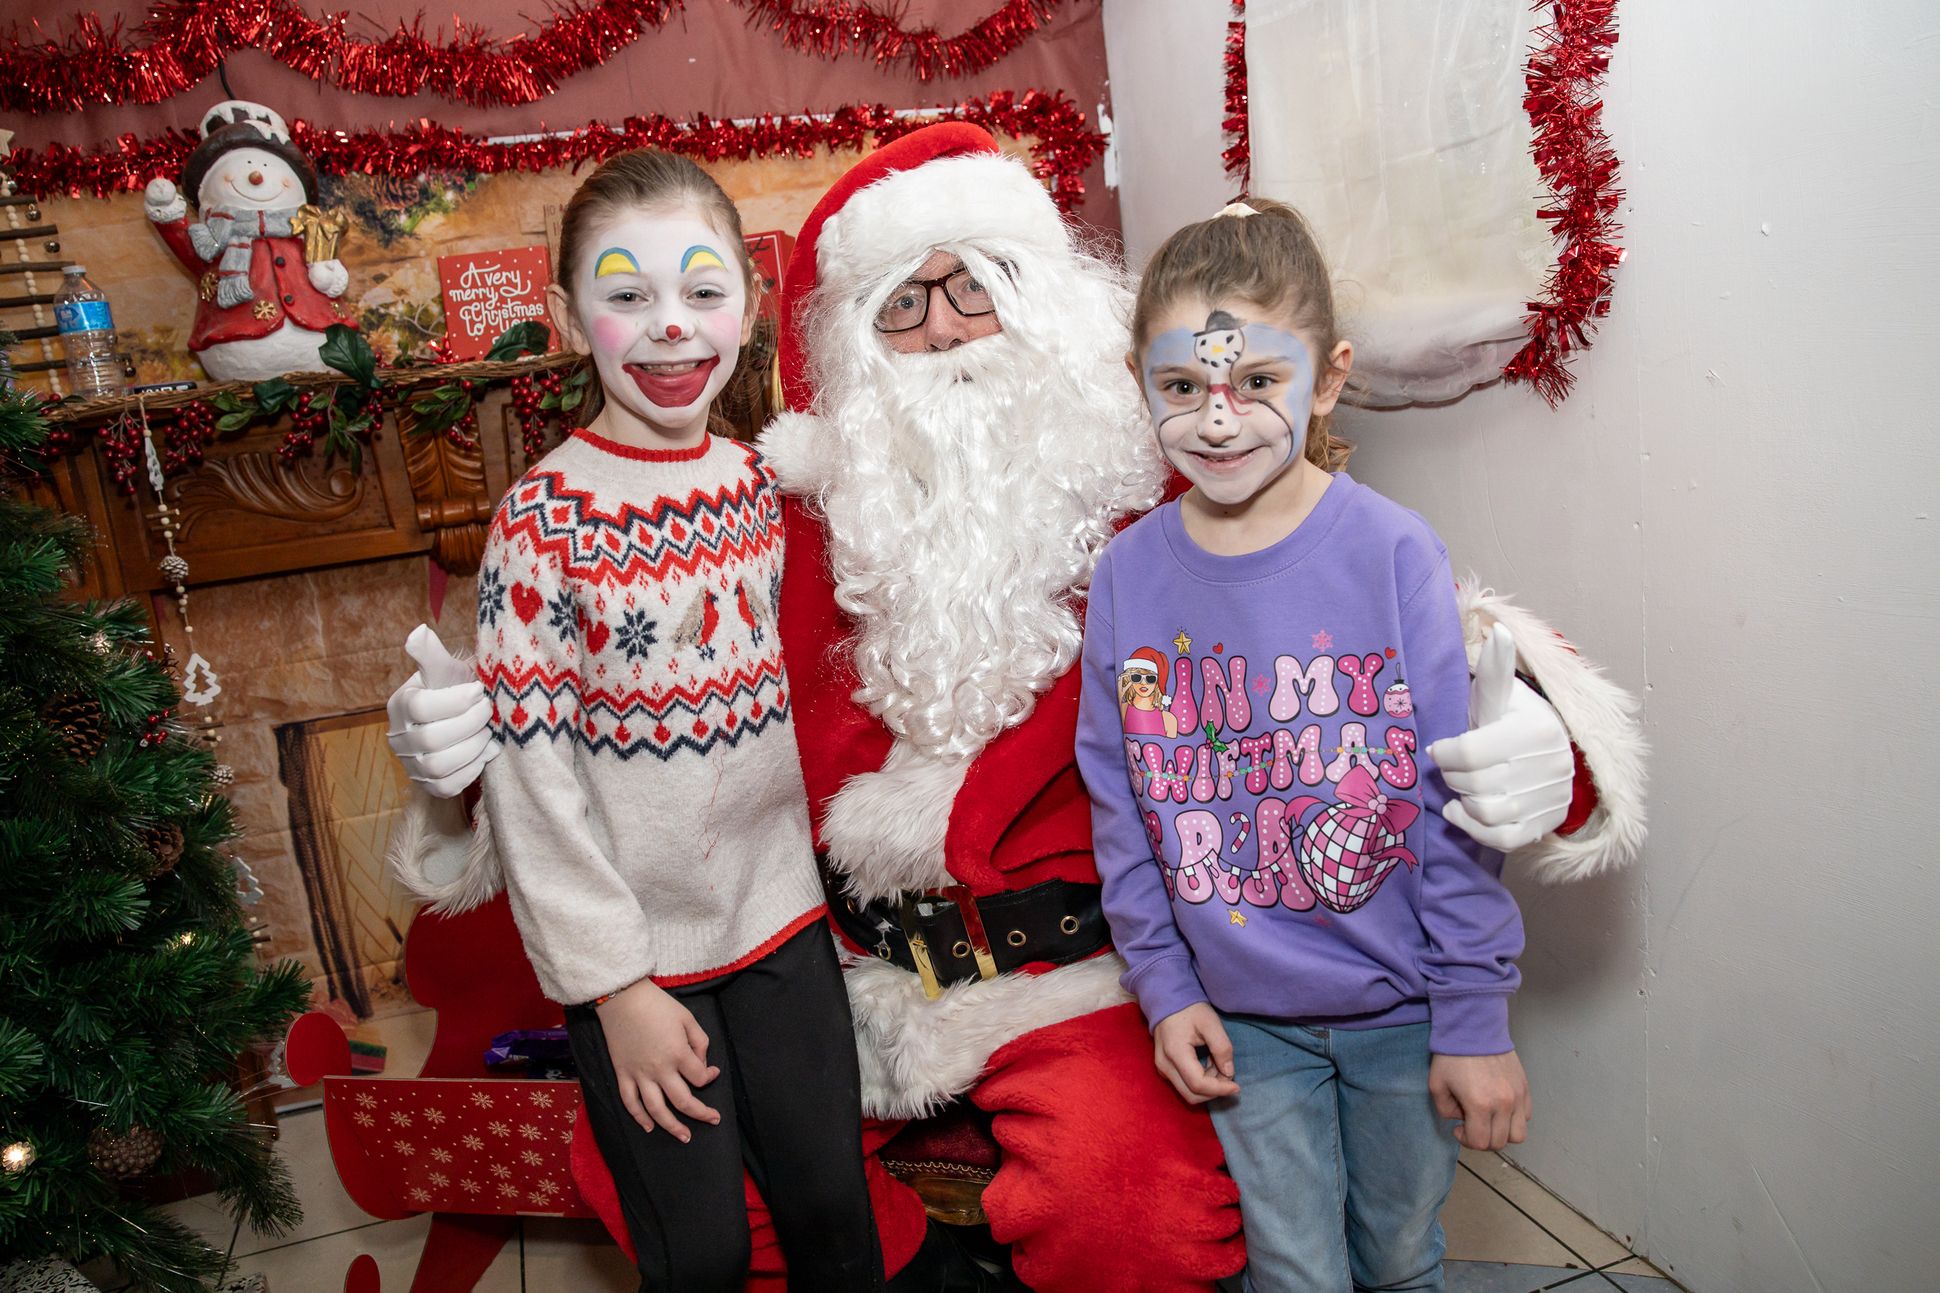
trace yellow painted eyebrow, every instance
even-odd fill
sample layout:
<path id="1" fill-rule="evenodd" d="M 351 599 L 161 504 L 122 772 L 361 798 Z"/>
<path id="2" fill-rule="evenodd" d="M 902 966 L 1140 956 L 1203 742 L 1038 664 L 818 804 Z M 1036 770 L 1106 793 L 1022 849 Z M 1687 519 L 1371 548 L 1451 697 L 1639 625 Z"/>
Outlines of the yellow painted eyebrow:
<path id="1" fill-rule="evenodd" d="M 622 247 L 609 247 L 601 252 L 596 260 L 595 278 L 626 273 L 639 274 L 638 262 L 631 252 Z"/>
<path id="2" fill-rule="evenodd" d="M 682 274 L 692 269 L 713 267 L 727 269 L 726 265 L 720 254 L 710 247 L 703 245 L 695 245 L 688 248 L 683 254 L 680 266 Z"/>

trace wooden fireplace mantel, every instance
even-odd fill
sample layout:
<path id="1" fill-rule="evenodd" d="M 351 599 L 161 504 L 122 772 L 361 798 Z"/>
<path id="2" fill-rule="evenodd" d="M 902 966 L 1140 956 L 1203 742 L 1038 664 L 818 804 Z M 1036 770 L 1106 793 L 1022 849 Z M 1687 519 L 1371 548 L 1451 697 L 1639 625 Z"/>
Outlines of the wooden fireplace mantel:
<path id="1" fill-rule="evenodd" d="M 478 444 L 464 448 L 437 434 L 410 435 L 409 394 L 403 390 L 385 413 L 357 471 L 341 456 L 326 460 L 320 445 L 309 455 L 286 463 L 278 452 L 290 424 L 287 414 L 253 423 L 239 435 L 215 438 L 202 463 L 167 477 L 163 494 L 176 517 L 176 550 L 189 564 L 194 583 L 226 582 L 425 552 L 456 577 L 475 574 L 495 504 L 525 466 L 520 425 L 506 388 L 500 384 L 478 392 Z M 51 459 L 45 476 L 29 482 L 27 492 L 39 502 L 87 517 L 99 537 L 77 590 L 81 596 L 118 597 L 168 588 L 158 566 L 168 550 L 145 471 L 133 498 L 119 491 L 97 440 L 75 452 Z M 134 397 L 52 408 L 49 419 L 83 428 L 100 427 L 141 409 Z M 149 397 L 158 445 L 169 405 L 212 396 L 224 388 L 205 386 L 181 395 Z M 535 370 L 571 357 L 550 357 L 532 365 Z M 449 379 L 428 371 L 425 382 Z"/>

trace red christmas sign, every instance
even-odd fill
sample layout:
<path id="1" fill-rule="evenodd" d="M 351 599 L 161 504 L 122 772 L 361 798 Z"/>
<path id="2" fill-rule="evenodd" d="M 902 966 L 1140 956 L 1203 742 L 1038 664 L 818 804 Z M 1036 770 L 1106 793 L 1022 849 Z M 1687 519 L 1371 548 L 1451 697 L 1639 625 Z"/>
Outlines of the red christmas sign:
<path id="1" fill-rule="evenodd" d="M 513 325 L 530 320 L 546 321 L 545 291 L 550 280 L 547 250 L 543 245 L 520 248 L 440 257 L 438 262 L 447 325 L 446 344 L 449 361 L 460 362 L 483 358 L 494 341 Z"/>

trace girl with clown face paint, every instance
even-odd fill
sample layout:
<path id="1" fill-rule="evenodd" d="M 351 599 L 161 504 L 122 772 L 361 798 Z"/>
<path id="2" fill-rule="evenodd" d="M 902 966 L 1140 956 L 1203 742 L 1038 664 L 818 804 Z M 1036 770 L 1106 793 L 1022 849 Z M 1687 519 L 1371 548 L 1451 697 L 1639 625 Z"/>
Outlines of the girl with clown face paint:
<path id="1" fill-rule="evenodd" d="M 1140 285 L 1127 364 L 1143 390 L 1160 450 L 1192 487 L 1117 534 L 1100 557 L 1089 589 L 1077 758 L 1092 799 L 1094 852 L 1114 941 L 1131 968 L 1123 978 L 1153 1027 L 1155 1065 L 1186 1102 L 1208 1104 L 1242 1202 L 1250 1288 L 1327 1292 L 1344 1285 L 1441 1289 L 1439 1210 L 1452 1186 L 1460 1146 L 1491 1150 L 1524 1139 L 1530 1097 L 1506 1024 L 1522 940 L 1519 912 L 1499 878 L 1502 861 L 1442 815 L 1453 795 L 1426 751 L 1468 728 L 1469 667 L 1446 549 L 1420 518 L 1352 480 L 1326 424 L 1353 362 L 1352 346 L 1337 335 L 1328 270 L 1303 220 L 1289 207 L 1254 201 L 1177 232 L 1155 254 Z M 1150 642 L 1174 644 L 1178 696 L 1157 699 L 1166 660 Z M 1382 689 L 1405 675 L 1411 704 L 1383 706 Z"/>
<path id="2" fill-rule="evenodd" d="M 478 836 L 496 854 L 523 942 L 544 991 L 562 1005 L 595 1141 L 610 1175 L 645 1289 L 741 1290 L 752 1259 L 745 1179 L 757 1180 L 794 1288 L 880 1289 L 883 1266 L 862 1158 L 860 1077 L 849 1013 L 816 866 L 774 606 L 782 562 L 782 509 L 773 471 L 752 447 L 708 433 L 709 407 L 728 381 L 756 316 L 752 271 L 735 207 L 705 171 L 675 155 L 635 151 L 606 161 L 579 189 L 565 211 L 551 312 L 570 348 L 591 359 L 599 383 L 594 415 L 512 487 L 495 513 L 479 573 L 478 674 L 498 753 L 485 771 Z"/>

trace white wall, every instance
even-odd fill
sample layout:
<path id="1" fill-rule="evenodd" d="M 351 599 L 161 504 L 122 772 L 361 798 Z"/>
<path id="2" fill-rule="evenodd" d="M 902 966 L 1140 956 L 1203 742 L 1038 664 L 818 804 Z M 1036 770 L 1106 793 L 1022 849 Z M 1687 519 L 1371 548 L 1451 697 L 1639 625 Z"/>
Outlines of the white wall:
<path id="1" fill-rule="evenodd" d="M 1463 564 L 1552 618 L 1644 700 L 1654 753 L 1653 838 L 1641 869 L 1569 890 L 1516 884 L 1531 937 L 1515 1031 L 1537 1091 L 1538 1125 L 1519 1162 L 1700 1293 L 1940 1288 L 1940 850 L 1920 813 L 1940 786 L 1940 757 L 1925 736 L 1940 714 L 1940 421 L 1918 389 L 1940 336 L 1940 151 L 1934 140 L 1940 17 L 1919 0 L 1694 6 L 1626 0 L 1605 115 L 1624 165 L 1627 260 L 1603 337 L 1577 364 L 1578 389 L 1556 413 L 1522 389 L 1485 390 L 1447 408 L 1350 418 L 1358 477 L 1425 512 Z M 1215 151 L 1182 161 L 1173 142 L 1217 130 L 1223 5 L 1107 0 L 1105 11 L 1128 246 L 1134 260 L 1225 193 Z"/>

